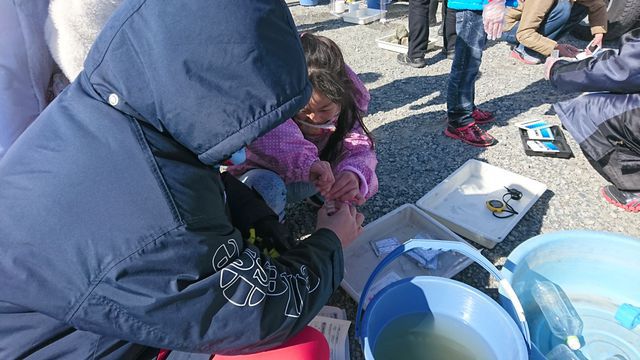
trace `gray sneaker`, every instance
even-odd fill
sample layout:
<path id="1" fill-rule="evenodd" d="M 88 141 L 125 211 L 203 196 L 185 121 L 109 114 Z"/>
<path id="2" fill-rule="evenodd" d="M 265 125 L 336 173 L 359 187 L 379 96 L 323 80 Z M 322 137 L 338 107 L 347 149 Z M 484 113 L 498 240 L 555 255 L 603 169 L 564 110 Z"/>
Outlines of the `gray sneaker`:
<path id="1" fill-rule="evenodd" d="M 521 44 L 515 47 L 514 47 L 511 53 L 511 57 L 517 60 L 522 63 L 529 65 L 536 65 L 542 63 L 541 59 L 529 53 L 531 52 L 522 45 Z"/>

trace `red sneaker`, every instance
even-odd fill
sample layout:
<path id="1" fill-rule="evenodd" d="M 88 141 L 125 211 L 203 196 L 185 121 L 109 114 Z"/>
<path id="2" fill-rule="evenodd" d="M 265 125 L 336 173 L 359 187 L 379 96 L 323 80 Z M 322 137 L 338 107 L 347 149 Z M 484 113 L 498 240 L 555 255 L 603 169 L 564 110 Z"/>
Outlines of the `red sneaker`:
<path id="1" fill-rule="evenodd" d="M 614 205 L 627 211 L 632 212 L 640 212 L 640 192 L 631 192 L 618 190 L 615 186 L 611 185 L 607 185 L 602 187 L 600 191 L 605 200 Z"/>
<path id="2" fill-rule="evenodd" d="M 485 124 L 491 122 L 495 120 L 495 117 L 492 112 L 481 110 L 477 108 L 472 111 L 471 116 L 474 120 L 476 124 L 481 124 L 479 125 Z"/>
<path id="3" fill-rule="evenodd" d="M 467 144 L 479 147 L 484 147 L 493 146 L 499 142 L 492 136 L 480 128 L 474 123 L 473 123 L 466 126 L 458 128 L 454 128 L 449 126 L 443 131 L 445 135 L 454 139 L 458 139 L 462 141 Z"/>

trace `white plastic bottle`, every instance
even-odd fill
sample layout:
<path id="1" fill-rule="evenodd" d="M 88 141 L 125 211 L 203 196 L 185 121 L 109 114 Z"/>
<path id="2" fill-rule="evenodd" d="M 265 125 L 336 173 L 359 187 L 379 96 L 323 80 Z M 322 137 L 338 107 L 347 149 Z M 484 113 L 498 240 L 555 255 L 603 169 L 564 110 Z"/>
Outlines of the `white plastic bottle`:
<path id="1" fill-rule="evenodd" d="M 539 306 L 551 329 L 554 335 L 565 340 L 571 350 L 578 350 L 581 346 L 579 338 L 583 329 L 583 323 L 573 306 L 562 297 L 557 287 L 552 283 L 548 281 L 536 281 L 532 289 L 532 293 L 533 297 Z"/>
<path id="2" fill-rule="evenodd" d="M 547 360 L 580 360 L 566 345 L 562 344 L 558 344 L 548 353 L 546 355 Z"/>

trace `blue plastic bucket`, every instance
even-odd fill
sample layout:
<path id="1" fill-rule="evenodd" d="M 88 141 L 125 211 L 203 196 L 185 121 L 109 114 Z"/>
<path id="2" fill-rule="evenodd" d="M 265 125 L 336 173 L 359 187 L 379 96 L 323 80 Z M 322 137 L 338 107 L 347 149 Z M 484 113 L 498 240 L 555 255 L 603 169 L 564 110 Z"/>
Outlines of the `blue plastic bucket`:
<path id="1" fill-rule="evenodd" d="M 320 0 L 300 0 L 300 5 L 303 6 L 314 6 L 318 5 L 319 1 Z"/>
<path id="2" fill-rule="evenodd" d="M 502 270 L 503 277 L 509 281 L 522 303 L 530 328 L 532 341 L 541 352 L 546 354 L 556 345 L 563 342 L 551 334 L 549 326 L 531 295 L 530 289 L 535 280 L 548 280 L 560 287 L 576 309 L 584 324 L 581 340 L 581 359 L 602 359 L 615 358 L 632 360 L 640 358 L 640 329 L 629 330 L 616 323 L 614 316 L 617 309 L 622 303 L 640 304 L 640 240 L 611 233 L 584 231 L 566 231 L 536 236 L 524 242 L 511 252 Z"/>
<path id="3" fill-rule="evenodd" d="M 381 9 L 381 1 L 379 0 L 367 0 L 367 8 L 374 9 Z"/>
<path id="4" fill-rule="evenodd" d="M 437 240 L 412 240 L 397 248 L 381 261 L 370 276 L 364 288 L 359 301 L 356 322 L 356 335 L 359 339 L 366 359 L 374 359 L 374 352 L 379 335 L 388 324 L 404 315 L 415 314 L 428 314 L 436 322 L 440 319 L 455 319 L 471 330 L 474 335 L 483 338 L 478 340 L 489 347 L 492 354 L 490 358 L 497 360 L 528 360 L 529 344 L 528 327 L 518 300 L 508 283 L 500 281 L 506 287 L 505 292 L 512 294 L 513 313 L 518 314 L 515 322 L 501 306 L 486 295 L 470 286 L 451 279 L 428 276 L 419 276 L 400 280 L 388 285 L 373 297 L 362 317 L 363 308 L 367 294 L 375 278 L 386 266 L 404 253 L 415 248 L 433 249 L 458 252 L 474 260 L 497 278 L 502 279 L 499 271 L 485 258 L 480 255 L 475 248 L 461 242 Z M 469 344 L 473 344 L 472 339 L 466 339 Z"/>

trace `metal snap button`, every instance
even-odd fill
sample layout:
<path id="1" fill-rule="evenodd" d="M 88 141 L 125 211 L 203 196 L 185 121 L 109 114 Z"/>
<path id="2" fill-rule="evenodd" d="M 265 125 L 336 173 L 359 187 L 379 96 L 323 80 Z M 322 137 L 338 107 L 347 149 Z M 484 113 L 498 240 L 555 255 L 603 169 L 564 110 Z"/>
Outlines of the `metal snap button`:
<path id="1" fill-rule="evenodd" d="M 116 106 L 119 102 L 119 98 L 117 94 L 113 93 L 109 95 L 108 100 L 109 104 L 112 106 Z"/>

